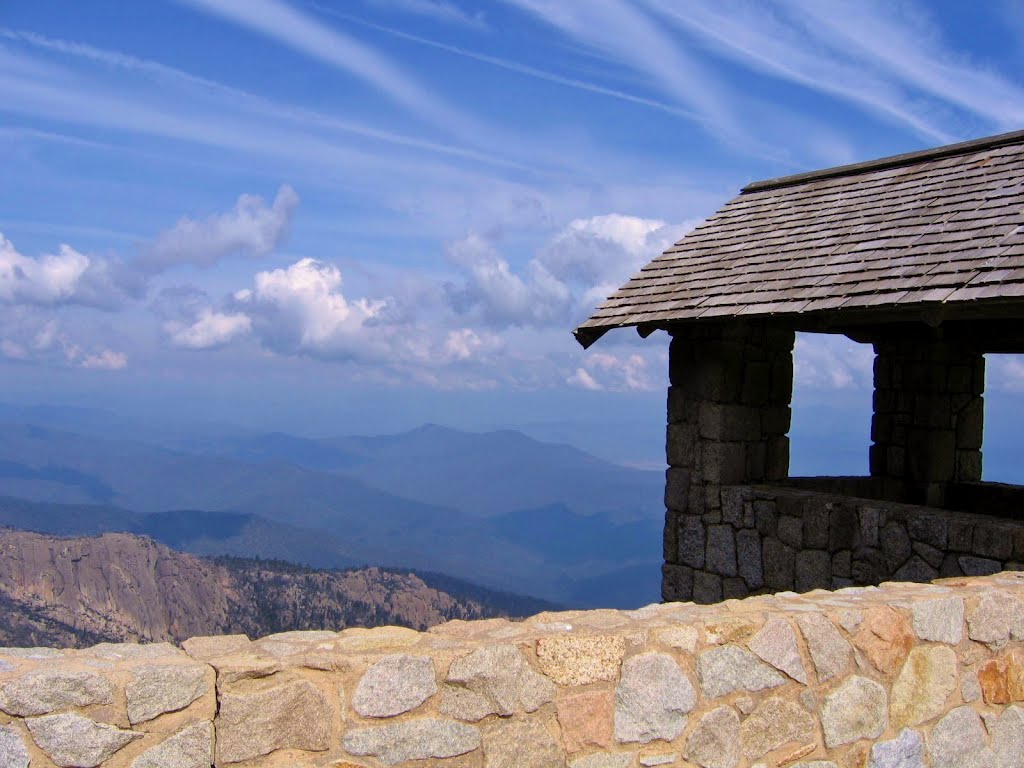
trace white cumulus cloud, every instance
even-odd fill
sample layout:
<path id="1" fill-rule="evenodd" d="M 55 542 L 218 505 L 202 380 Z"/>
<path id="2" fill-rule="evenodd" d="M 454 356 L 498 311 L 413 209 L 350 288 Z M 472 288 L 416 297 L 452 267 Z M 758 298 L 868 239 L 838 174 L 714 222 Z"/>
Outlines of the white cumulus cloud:
<path id="1" fill-rule="evenodd" d="M 281 185 L 271 206 L 257 195 L 242 194 L 231 211 L 212 215 L 204 219 L 183 218 L 173 227 L 160 233 L 145 250 L 139 262 L 140 267 L 152 272 L 159 272 L 182 264 L 209 267 L 229 256 L 240 255 L 260 256 L 271 252 L 283 242 L 289 231 L 291 219 L 300 198 L 289 185 Z"/>
<path id="2" fill-rule="evenodd" d="M 204 306 L 190 324 L 172 321 L 163 325 L 173 345 L 193 349 L 205 349 L 221 346 L 249 332 L 252 326 L 252 320 L 246 314 L 220 312 Z"/>
<path id="3" fill-rule="evenodd" d="M 30 257 L 19 253 L 12 242 L 0 234 L 0 302 L 46 306 L 74 304 L 105 309 L 117 309 L 137 288 L 121 264 L 83 254 L 68 245 L 61 245 L 57 253 Z"/>

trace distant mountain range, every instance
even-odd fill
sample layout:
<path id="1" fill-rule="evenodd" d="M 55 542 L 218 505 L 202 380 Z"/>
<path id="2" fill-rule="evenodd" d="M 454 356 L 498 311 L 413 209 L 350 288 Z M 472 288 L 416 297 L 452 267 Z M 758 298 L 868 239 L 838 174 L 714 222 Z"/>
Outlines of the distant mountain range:
<path id="1" fill-rule="evenodd" d="M 373 568 L 321 572 L 274 561 L 201 558 L 177 552 L 145 538 L 129 534 L 107 534 L 90 538 L 56 538 L 22 531 L 0 530 L 0 603 L 5 621 L 0 622 L 0 645 L 77 647 L 104 641 L 180 641 L 195 635 L 246 633 L 251 637 L 299 629 L 326 629 L 393 624 L 423 629 L 446 620 L 526 615 L 554 607 L 541 601 L 492 592 L 441 577 Z"/>
<path id="2" fill-rule="evenodd" d="M 663 474 L 610 464 L 571 447 L 537 441 L 515 432 L 468 433 L 430 425 L 395 436 L 312 439 L 280 434 L 210 436 L 174 450 L 135 440 L 105 438 L 31 424 L 0 425 L 0 523 L 57 535 L 90 535 L 113 530 L 146 534 L 170 546 L 198 554 L 275 558 L 317 567 L 384 565 L 443 573 L 493 589 L 532 595 L 569 605 L 634 607 L 658 600 Z"/>

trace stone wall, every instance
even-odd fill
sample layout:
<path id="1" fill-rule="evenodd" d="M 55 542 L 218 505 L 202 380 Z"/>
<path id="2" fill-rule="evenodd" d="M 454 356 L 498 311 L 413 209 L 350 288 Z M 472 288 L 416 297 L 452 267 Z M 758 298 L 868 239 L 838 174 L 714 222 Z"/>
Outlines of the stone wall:
<path id="1" fill-rule="evenodd" d="M 610 610 L 542 614 L 520 623 L 501 620 L 447 623 L 424 633 L 392 628 L 280 634 L 253 641 L 243 637 L 192 638 L 179 649 L 166 645 L 101 645 L 81 651 L 0 648 L 0 765 L 9 768 L 68 766 L 119 768 L 270 768 L 377 768 L 384 766 L 475 768 L 637 768 L 655 766 L 720 768 L 1024 768 L 1024 574 L 1007 573 L 924 585 L 907 583 L 732 600 L 713 606 L 671 602 L 628 612 Z"/>
<path id="2" fill-rule="evenodd" d="M 1024 528 L 1018 520 L 807 490 L 806 486 L 825 487 L 832 483 L 844 492 L 874 482 L 874 478 L 810 478 L 807 482 L 792 481 L 796 486 L 720 486 L 720 505 L 699 516 L 686 516 L 677 541 L 677 564 L 666 566 L 666 583 L 678 586 L 668 597 L 706 603 L 768 592 L 866 586 L 889 580 L 922 582 L 941 577 L 989 574 L 1003 570 L 1024 570 Z M 692 592 L 681 591 L 692 583 Z"/>
<path id="3" fill-rule="evenodd" d="M 723 486 L 784 480 L 788 476 L 793 362 L 794 331 L 766 323 L 735 322 L 725 325 L 684 326 L 674 329 L 670 350 L 670 388 L 668 394 L 666 509 L 664 540 L 663 598 L 670 600 L 688 600 L 694 593 L 706 596 L 706 603 L 739 593 L 743 579 L 734 565 L 728 569 L 704 568 L 705 537 L 709 553 L 734 548 L 722 561 L 736 562 L 735 546 L 745 544 L 724 536 L 724 529 L 705 527 L 705 521 L 720 516 Z M 719 573 L 726 581 L 703 576 L 709 572 Z"/>
<path id="4" fill-rule="evenodd" d="M 983 439 L 985 367 L 983 353 L 967 346 L 965 339 L 945 339 L 939 330 L 928 330 L 915 333 L 894 333 L 875 343 L 874 384 L 874 405 L 870 470 L 872 475 L 896 481 L 901 493 L 907 493 L 907 501 L 935 506 L 946 506 L 946 487 L 954 482 L 980 482 L 982 475 L 982 443 Z"/>

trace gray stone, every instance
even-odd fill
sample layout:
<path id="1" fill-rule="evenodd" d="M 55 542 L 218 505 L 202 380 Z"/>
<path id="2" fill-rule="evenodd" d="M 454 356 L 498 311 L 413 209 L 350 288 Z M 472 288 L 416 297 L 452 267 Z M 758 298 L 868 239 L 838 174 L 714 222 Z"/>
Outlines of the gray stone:
<path id="1" fill-rule="evenodd" d="M 1013 548 L 1012 534 L 1005 528 L 1001 526 L 978 525 L 975 529 L 974 533 L 972 551 L 975 555 L 996 560 L 1007 560 L 1012 556 Z"/>
<path id="2" fill-rule="evenodd" d="M 697 676 L 704 695 L 709 698 L 717 698 L 738 690 L 757 691 L 782 685 L 787 681 L 773 668 L 745 649 L 730 645 L 707 650 L 699 655 L 697 661 Z"/>
<path id="3" fill-rule="evenodd" d="M 575 760 L 570 763 L 570 768 L 630 768 L 633 758 L 632 754 L 597 753 Z"/>
<path id="4" fill-rule="evenodd" d="M 327 697 L 308 680 L 298 680 L 251 692 L 222 692 L 219 697 L 219 710 L 216 722 L 216 749 L 217 763 L 239 762 L 268 754 L 278 749 L 292 748 L 313 751 L 324 751 L 331 747 L 330 730 L 335 714 Z"/>
<path id="5" fill-rule="evenodd" d="M 995 574 L 1002 570 L 1002 564 L 998 561 L 985 558 L 964 555 L 957 558 L 957 561 L 963 574 L 967 576 L 983 576 Z"/>
<path id="6" fill-rule="evenodd" d="M 924 543 L 915 541 L 913 544 L 913 551 L 927 562 L 931 566 L 937 569 L 941 566 L 946 553 L 942 550 Z"/>
<path id="7" fill-rule="evenodd" d="M 786 515 L 781 515 L 778 521 L 777 535 L 779 540 L 788 546 L 798 550 L 803 546 L 802 533 L 802 528 L 803 524 L 801 519 L 797 517 Z"/>
<path id="8" fill-rule="evenodd" d="M 566 764 L 564 752 L 544 724 L 536 720 L 518 721 L 505 721 L 492 722 L 483 728 L 482 741 L 486 768 L 564 768 Z"/>
<path id="9" fill-rule="evenodd" d="M 890 522 L 883 527 L 880 534 L 880 545 L 890 572 L 894 571 L 910 557 L 912 553 L 911 540 L 903 526 L 895 522 Z"/>
<path id="10" fill-rule="evenodd" d="M 686 724 L 686 714 L 692 710 L 696 702 L 696 692 L 674 659 L 668 654 L 649 652 L 628 658 L 623 664 L 621 679 L 616 689 L 614 723 L 615 740 L 625 743 L 645 743 L 658 739 L 672 741 L 682 732 Z"/>
<path id="11" fill-rule="evenodd" d="M 924 760 L 924 745 L 920 734 L 916 731 L 909 729 L 904 729 L 896 739 L 878 742 L 872 747 L 867 768 L 926 768 Z"/>
<path id="12" fill-rule="evenodd" d="M 1011 706 L 1004 710 L 995 725 L 991 730 L 993 751 L 996 758 L 995 768 L 1024 768 L 1024 709 L 1017 706 Z"/>
<path id="13" fill-rule="evenodd" d="M 721 577 L 713 574 L 701 571 L 694 572 L 693 601 L 702 604 L 709 604 L 720 602 L 723 598 L 723 585 Z"/>
<path id="14" fill-rule="evenodd" d="M 791 766 L 791 768 L 840 768 L 834 761 L 824 760 L 815 760 L 813 761 L 796 763 Z"/>
<path id="15" fill-rule="evenodd" d="M 928 747 L 932 768 L 991 768 L 995 763 L 995 756 L 988 747 L 985 730 L 977 713 L 968 706 L 962 706 L 951 711 L 936 724 L 928 738 Z"/>
<path id="16" fill-rule="evenodd" d="M 699 516 L 689 515 L 683 515 L 679 528 L 679 560 L 681 564 L 699 569 L 704 567 L 705 549 L 705 525 Z"/>
<path id="17" fill-rule="evenodd" d="M 881 522 L 881 513 L 879 509 L 868 507 L 862 507 L 858 511 L 860 542 L 861 546 L 872 547 L 879 547 L 879 533 Z"/>
<path id="18" fill-rule="evenodd" d="M 760 536 L 756 530 L 742 530 L 736 533 L 738 569 L 739 574 L 750 589 L 760 589 L 764 584 L 764 576 L 762 564 L 762 549 Z"/>
<path id="19" fill-rule="evenodd" d="M 130 679 L 126 686 L 126 696 L 129 721 L 133 725 L 150 720 L 162 714 L 183 709 L 211 690 L 212 669 L 204 665 L 194 664 L 151 664 L 132 669 Z"/>
<path id="20" fill-rule="evenodd" d="M 54 668 L 33 670 L 8 682 L 0 689 L 0 709 L 9 714 L 22 717 L 41 715 L 65 709 L 112 703 L 114 690 L 111 683 L 97 673 Z"/>
<path id="21" fill-rule="evenodd" d="M 755 500 L 752 505 L 755 518 L 756 530 L 763 536 L 770 537 L 777 535 L 777 523 L 778 517 L 776 507 L 773 501 L 761 500 Z"/>
<path id="22" fill-rule="evenodd" d="M 748 643 L 748 648 L 763 660 L 798 681 L 806 685 L 808 681 L 807 673 L 800 655 L 795 632 L 786 619 L 772 615 L 761 629 Z"/>
<path id="23" fill-rule="evenodd" d="M 896 581 L 919 582 L 929 582 L 939 577 L 939 573 L 938 569 L 930 564 L 918 554 L 913 554 L 911 558 L 898 569 L 892 576 L 892 580 Z"/>
<path id="24" fill-rule="evenodd" d="M 797 553 L 795 561 L 795 572 L 794 589 L 799 592 L 804 592 L 816 589 L 829 589 L 831 582 L 831 571 L 832 559 L 830 553 L 819 550 L 805 550 Z"/>
<path id="25" fill-rule="evenodd" d="M 748 759 L 755 759 L 787 743 L 798 741 L 804 743 L 815 738 L 816 726 L 814 718 L 798 704 L 777 698 L 768 698 L 751 715 L 744 720 L 741 729 L 743 754 Z"/>
<path id="26" fill-rule="evenodd" d="M 738 765 L 740 756 L 740 723 L 738 715 L 731 707 L 723 706 L 704 714 L 687 739 L 685 753 L 685 757 L 703 768 L 734 768 Z"/>
<path id="27" fill-rule="evenodd" d="M 733 528 L 729 525 L 710 525 L 707 531 L 706 569 L 719 575 L 732 577 L 737 575 L 736 548 Z"/>
<path id="28" fill-rule="evenodd" d="M 353 707 L 357 713 L 365 717 L 390 717 L 413 710 L 437 692 L 433 660 L 428 657 L 403 654 L 393 654 L 380 659 L 365 672 L 357 685 L 353 698 Z"/>
<path id="29" fill-rule="evenodd" d="M 907 522 L 908 533 L 915 542 L 920 542 L 939 550 L 947 548 L 947 524 L 945 519 L 939 515 L 933 514 L 918 514 L 911 517 Z"/>
<path id="30" fill-rule="evenodd" d="M 0 726 L 0 766 L 7 768 L 29 768 L 30 757 L 20 732 L 12 726 Z"/>
<path id="31" fill-rule="evenodd" d="M 667 754 L 649 755 L 643 755 L 639 757 L 639 764 L 645 768 L 652 768 L 656 766 L 669 765 L 675 764 L 679 757 L 677 753 L 665 753 Z M 627 761 L 626 765 L 630 764 Z"/>
<path id="32" fill-rule="evenodd" d="M 343 736 L 342 743 L 345 750 L 354 755 L 376 757 L 387 765 L 393 765 L 409 760 L 439 759 L 458 756 L 477 750 L 481 744 L 481 735 L 476 727 L 443 719 L 431 718 L 419 718 L 377 727 L 350 730 Z"/>
<path id="33" fill-rule="evenodd" d="M 961 597 L 949 597 L 912 603 L 910 607 L 912 615 L 914 632 L 919 639 L 955 645 L 959 644 L 963 636 L 964 604 Z"/>
<path id="34" fill-rule="evenodd" d="M 131 768 L 210 768 L 213 762 L 214 727 L 210 721 L 202 721 L 188 725 L 172 735 L 161 743 L 143 753 L 132 762 Z"/>
<path id="35" fill-rule="evenodd" d="M 792 590 L 794 583 L 795 551 L 790 547 L 773 538 L 765 538 L 763 542 L 763 566 L 765 582 L 768 588 L 774 591 Z"/>
<path id="36" fill-rule="evenodd" d="M 887 722 L 887 703 L 885 689 L 878 683 L 862 676 L 852 676 L 837 688 L 825 696 L 821 711 L 821 720 L 826 746 L 830 749 L 862 739 L 877 739 L 885 730 Z"/>
<path id="37" fill-rule="evenodd" d="M 1004 645 L 1011 639 L 1024 639 L 1024 603 L 1006 593 L 993 591 L 983 596 L 968 614 L 968 635 L 973 640 L 997 647 Z"/>
<path id="38" fill-rule="evenodd" d="M 816 614 L 802 614 L 795 618 L 805 639 L 820 682 L 826 681 L 841 673 L 848 667 L 852 651 L 851 646 L 829 619 L 824 616 Z"/>
<path id="39" fill-rule="evenodd" d="M 73 713 L 63 713 L 30 718 L 26 723 L 36 744 L 54 763 L 62 768 L 95 768 L 133 741 L 143 737 L 142 733 L 123 730 Z"/>
<path id="40" fill-rule="evenodd" d="M 453 662 L 449 670 L 440 710 L 442 714 L 470 721 L 477 721 L 491 714 L 509 716 L 517 712 L 533 712 L 544 704 L 553 700 L 556 688 L 550 680 L 532 669 L 519 649 L 512 645 L 498 645 L 479 648 L 470 654 Z"/>
<path id="41" fill-rule="evenodd" d="M 964 702 L 973 702 L 978 700 L 981 696 L 981 687 L 976 673 L 966 670 L 962 678 L 961 685 L 961 696 Z"/>

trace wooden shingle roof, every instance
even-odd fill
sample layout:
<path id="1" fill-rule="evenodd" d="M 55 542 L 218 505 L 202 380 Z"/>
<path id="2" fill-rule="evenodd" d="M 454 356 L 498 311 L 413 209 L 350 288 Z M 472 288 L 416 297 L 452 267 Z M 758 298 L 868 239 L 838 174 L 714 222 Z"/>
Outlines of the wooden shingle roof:
<path id="1" fill-rule="evenodd" d="M 801 320 L 840 313 L 866 318 L 897 315 L 903 309 L 936 306 L 950 312 L 991 303 L 1019 302 L 1024 309 L 1024 131 L 879 160 L 754 183 L 642 270 L 600 306 L 574 333 L 585 347 L 612 328 L 636 325 L 641 332 L 674 323 L 745 316 L 781 315 Z"/>

